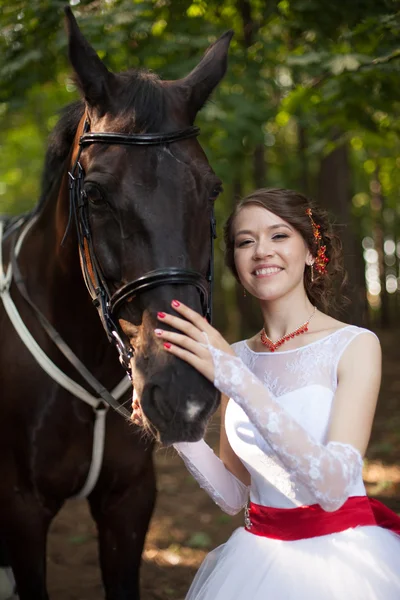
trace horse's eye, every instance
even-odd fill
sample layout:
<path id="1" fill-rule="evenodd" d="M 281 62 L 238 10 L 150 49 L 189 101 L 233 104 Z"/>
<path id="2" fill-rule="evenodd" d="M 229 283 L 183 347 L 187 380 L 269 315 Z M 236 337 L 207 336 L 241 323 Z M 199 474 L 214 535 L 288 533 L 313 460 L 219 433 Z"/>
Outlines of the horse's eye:
<path id="1" fill-rule="evenodd" d="M 86 184 L 84 188 L 84 191 L 86 195 L 89 202 L 93 204 L 100 204 L 104 202 L 104 197 L 99 187 L 93 184 Z"/>
<path id="2" fill-rule="evenodd" d="M 213 189 L 210 195 L 210 199 L 213 200 L 215 200 L 223 190 L 222 186 L 221 184 L 217 184 Z"/>

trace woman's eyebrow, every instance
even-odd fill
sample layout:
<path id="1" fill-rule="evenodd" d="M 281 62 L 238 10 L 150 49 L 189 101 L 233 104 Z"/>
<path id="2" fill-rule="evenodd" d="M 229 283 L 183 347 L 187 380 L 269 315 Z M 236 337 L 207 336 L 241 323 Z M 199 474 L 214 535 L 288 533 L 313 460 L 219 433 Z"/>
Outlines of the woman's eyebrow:
<path id="1" fill-rule="evenodd" d="M 280 223 L 282 224 L 276 224 L 272 225 L 267 228 L 269 230 L 276 230 L 276 229 L 284 227 L 292 231 L 292 228 L 288 225 L 284 223 Z M 243 229 L 241 230 L 240 230 L 235 233 L 235 237 L 242 234 L 251 234 L 255 233 L 251 230 L 247 230 Z"/>

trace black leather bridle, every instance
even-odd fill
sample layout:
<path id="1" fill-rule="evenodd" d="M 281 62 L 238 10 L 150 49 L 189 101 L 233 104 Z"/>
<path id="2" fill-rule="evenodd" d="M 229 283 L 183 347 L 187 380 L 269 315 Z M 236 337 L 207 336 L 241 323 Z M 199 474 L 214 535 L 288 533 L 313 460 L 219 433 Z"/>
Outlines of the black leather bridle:
<path id="1" fill-rule="evenodd" d="M 89 222 L 88 203 L 87 195 L 83 188 L 85 174 L 80 162 L 81 153 L 84 148 L 94 143 L 142 146 L 163 145 L 198 136 L 200 129 L 194 126 L 168 133 L 121 134 L 117 133 L 89 133 L 89 121 L 85 121 L 83 133 L 79 141 L 79 151 L 74 165 L 69 175 L 70 213 L 74 218 L 77 231 L 82 271 L 87 288 L 97 309 L 108 338 L 117 348 L 121 363 L 131 378 L 130 362 L 134 352 L 132 347 L 124 341 L 124 335 L 119 326 L 116 313 L 125 301 L 130 301 L 142 293 L 158 286 L 171 284 L 190 285 L 196 287 L 200 294 L 203 315 L 211 322 L 212 314 L 212 297 L 214 250 L 213 242 L 216 236 L 216 224 L 213 210 L 210 219 L 210 260 L 207 276 L 193 270 L 173 267 L 153 270 L 119 288 L 113 295 L 110 292 L 95 254 Z"/>

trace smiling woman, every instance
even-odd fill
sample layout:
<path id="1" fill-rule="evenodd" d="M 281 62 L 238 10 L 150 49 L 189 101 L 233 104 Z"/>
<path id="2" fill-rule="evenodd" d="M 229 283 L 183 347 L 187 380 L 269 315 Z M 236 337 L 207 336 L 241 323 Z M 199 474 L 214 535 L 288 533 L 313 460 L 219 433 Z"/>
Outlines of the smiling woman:
<path id="1" fill-rule="evenodd" d="M 164 351 L 182 359 L 210 380 L 222 394 L 220 459 L 204 441 L 173 444 L 199 484 L 227 514 L 236 514 L 246 505 L 244 528 L 239 528 L 226 543 L 210 553 L 202 565 L 188 593 L 186 600 L 264 600 L 267 596 L 279 600 L 343 600 L 397 600 L 400 596 L 400 519 L 380 503 L 368 500 L 362 478 L 363 457 L 367 448 L 380 385 L 381 356 L 378 338 L 370 331 L 335 320 L 319 309 L 330 306 L 335 278 L 343 282 L 339 252 L 340 244 L 323 214 L 307 198 L 290 190 L 258 190 L 240 202 L 225 227 L 226 259 L 239 282 L 259 300 L 265 326 L 250 339 L 229 346 L 222 336 L 198 314 L 177 300 L 172 301 L 170 311 L 157 313 L 160 325 L 153 334 L 164 341 Z"/>
<path id="2" fill-rule="evenodd" d="M 312 304 L 325 311 L 332 312 L 343 303 L 343 295 L 341 291 L 346 281 L 346 274 L 344 270 L 341 250 L 342 246 L 340 239 L 333 231 L 326 212 L 322 210 L 303 195 L 292 190 L 274 189 L 260 189 L 252 193 L 238 203 L 225 226 L 224 234 L 226 251 L 225 256 L 227 266 L 239 281 L 236 259 L 241 263 L 249 253 L 243 253 L 239 250 L 248 246 L 262 253 L 264 249 L 261 244 L 266 244 L 269 238 L 271 242 L 270 250 L 275 257 L 273 248 L 277 248 L 277 255 L 291 253 L 290 269 L 300 266 L 299 274 L 303 282 L 306 293 Z M 322 272 L 317 271 L 314 266 L 318 253 L 318 244 L 313 223 L 318 222 L 318 230 L 324 241 L 326 252 L 326 257 L 329 262 L 329 277 L 324 277 Z M 257 267 L 275 268 L 280 271 L 284 269 L 284 264 L 274 264 L 268 259 L 265 265 L 257 263 Z M 246 224 L 251 223 L 255 230 L 249 231 Z M 308 214 L 307 209 L 311 209 L 314 219 Z M 304 269 L 303 258 L 308 268 Z M 292 262 L 293 256 L 297 259 Z"/>

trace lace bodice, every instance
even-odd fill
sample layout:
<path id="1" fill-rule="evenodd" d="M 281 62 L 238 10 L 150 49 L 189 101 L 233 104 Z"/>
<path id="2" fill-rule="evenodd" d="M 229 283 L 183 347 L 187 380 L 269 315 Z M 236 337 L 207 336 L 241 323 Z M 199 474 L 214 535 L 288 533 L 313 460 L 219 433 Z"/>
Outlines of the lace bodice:
<path id="1" fill-rule="evenodd" d="M 264 384 L 274 401 L 319 444 L 325 444 L 332 403 L 337 384 L 337 366 L 344 351 L 350 342 L 358 335 L 371 332 L 354 326 L 347 326 L 322 339 L 295 350 L 257 353 L 251 350 L 244 340 L 233 345 L 236 354 L 257 378 Z M 289 468 L 284 454 L 279 458 L 273 446 L 274 429 L 279 429 L 279 417 L 274 420 L 270 418 L 266 428 L 268 437 L 262 434 L 253 424 L 257 415 L 251 421 L 237 401 L 230 400 L 226 412 L 226 431 L 230 444 L 250 473 L 252 480 L 250 492 L 251 500 L 258 504 L 287 508 L 315 503 L 315 494 L 294 475 L 293 468 Z M 365 491 L 357 458 L 350 455 L 352 448 L 336 447 L 331 449 L 337 451 L 339 460 L 344 466 L 347 458 L 354 461 L 349 479 L 350 483 L 347 492 L 349 496 L 364 495 Z M 315 463 L 314 473 L 311 459 L 307 467 L 307 475 L 318 480 L 320 464 Z M 343 453 L 343 461 L 340 460 L 339 453 Z M 236 388 L 241 387 L 236 381 Z"/>
<path id="2" fill-rule="evenodd" d="M 254 353 L 244 341 L 233 345 L 234 354 L 213 347 L 207 338 L 206 346 L 212 356 L 214 367 L 214 384 L 223 393 L 230 398 L 225 415 L 225 429 L 231 446 L 251 475 L 250 490 L 231 473 L 203 440 L 193 443 L 179 443 L 174 445 L 190 471 L 200 484 L 221 508 L 232 515 L 238 512 L 246 503 L 249 493 L 253 502 L 263 505 L 285 508 L 318 503 L 325 511 L 335 511 L 351 496 L 366 495 L 362 479 L 362 458 L 358 449 L 349 443 L 345 444 L 327 437 L 337 383 L 337 368 L 344 351 L 356 336 L 363 334 L 374 335 L 367 330 L 352 326 L 346 326 L 326 337 L 294 350 Z"/>

